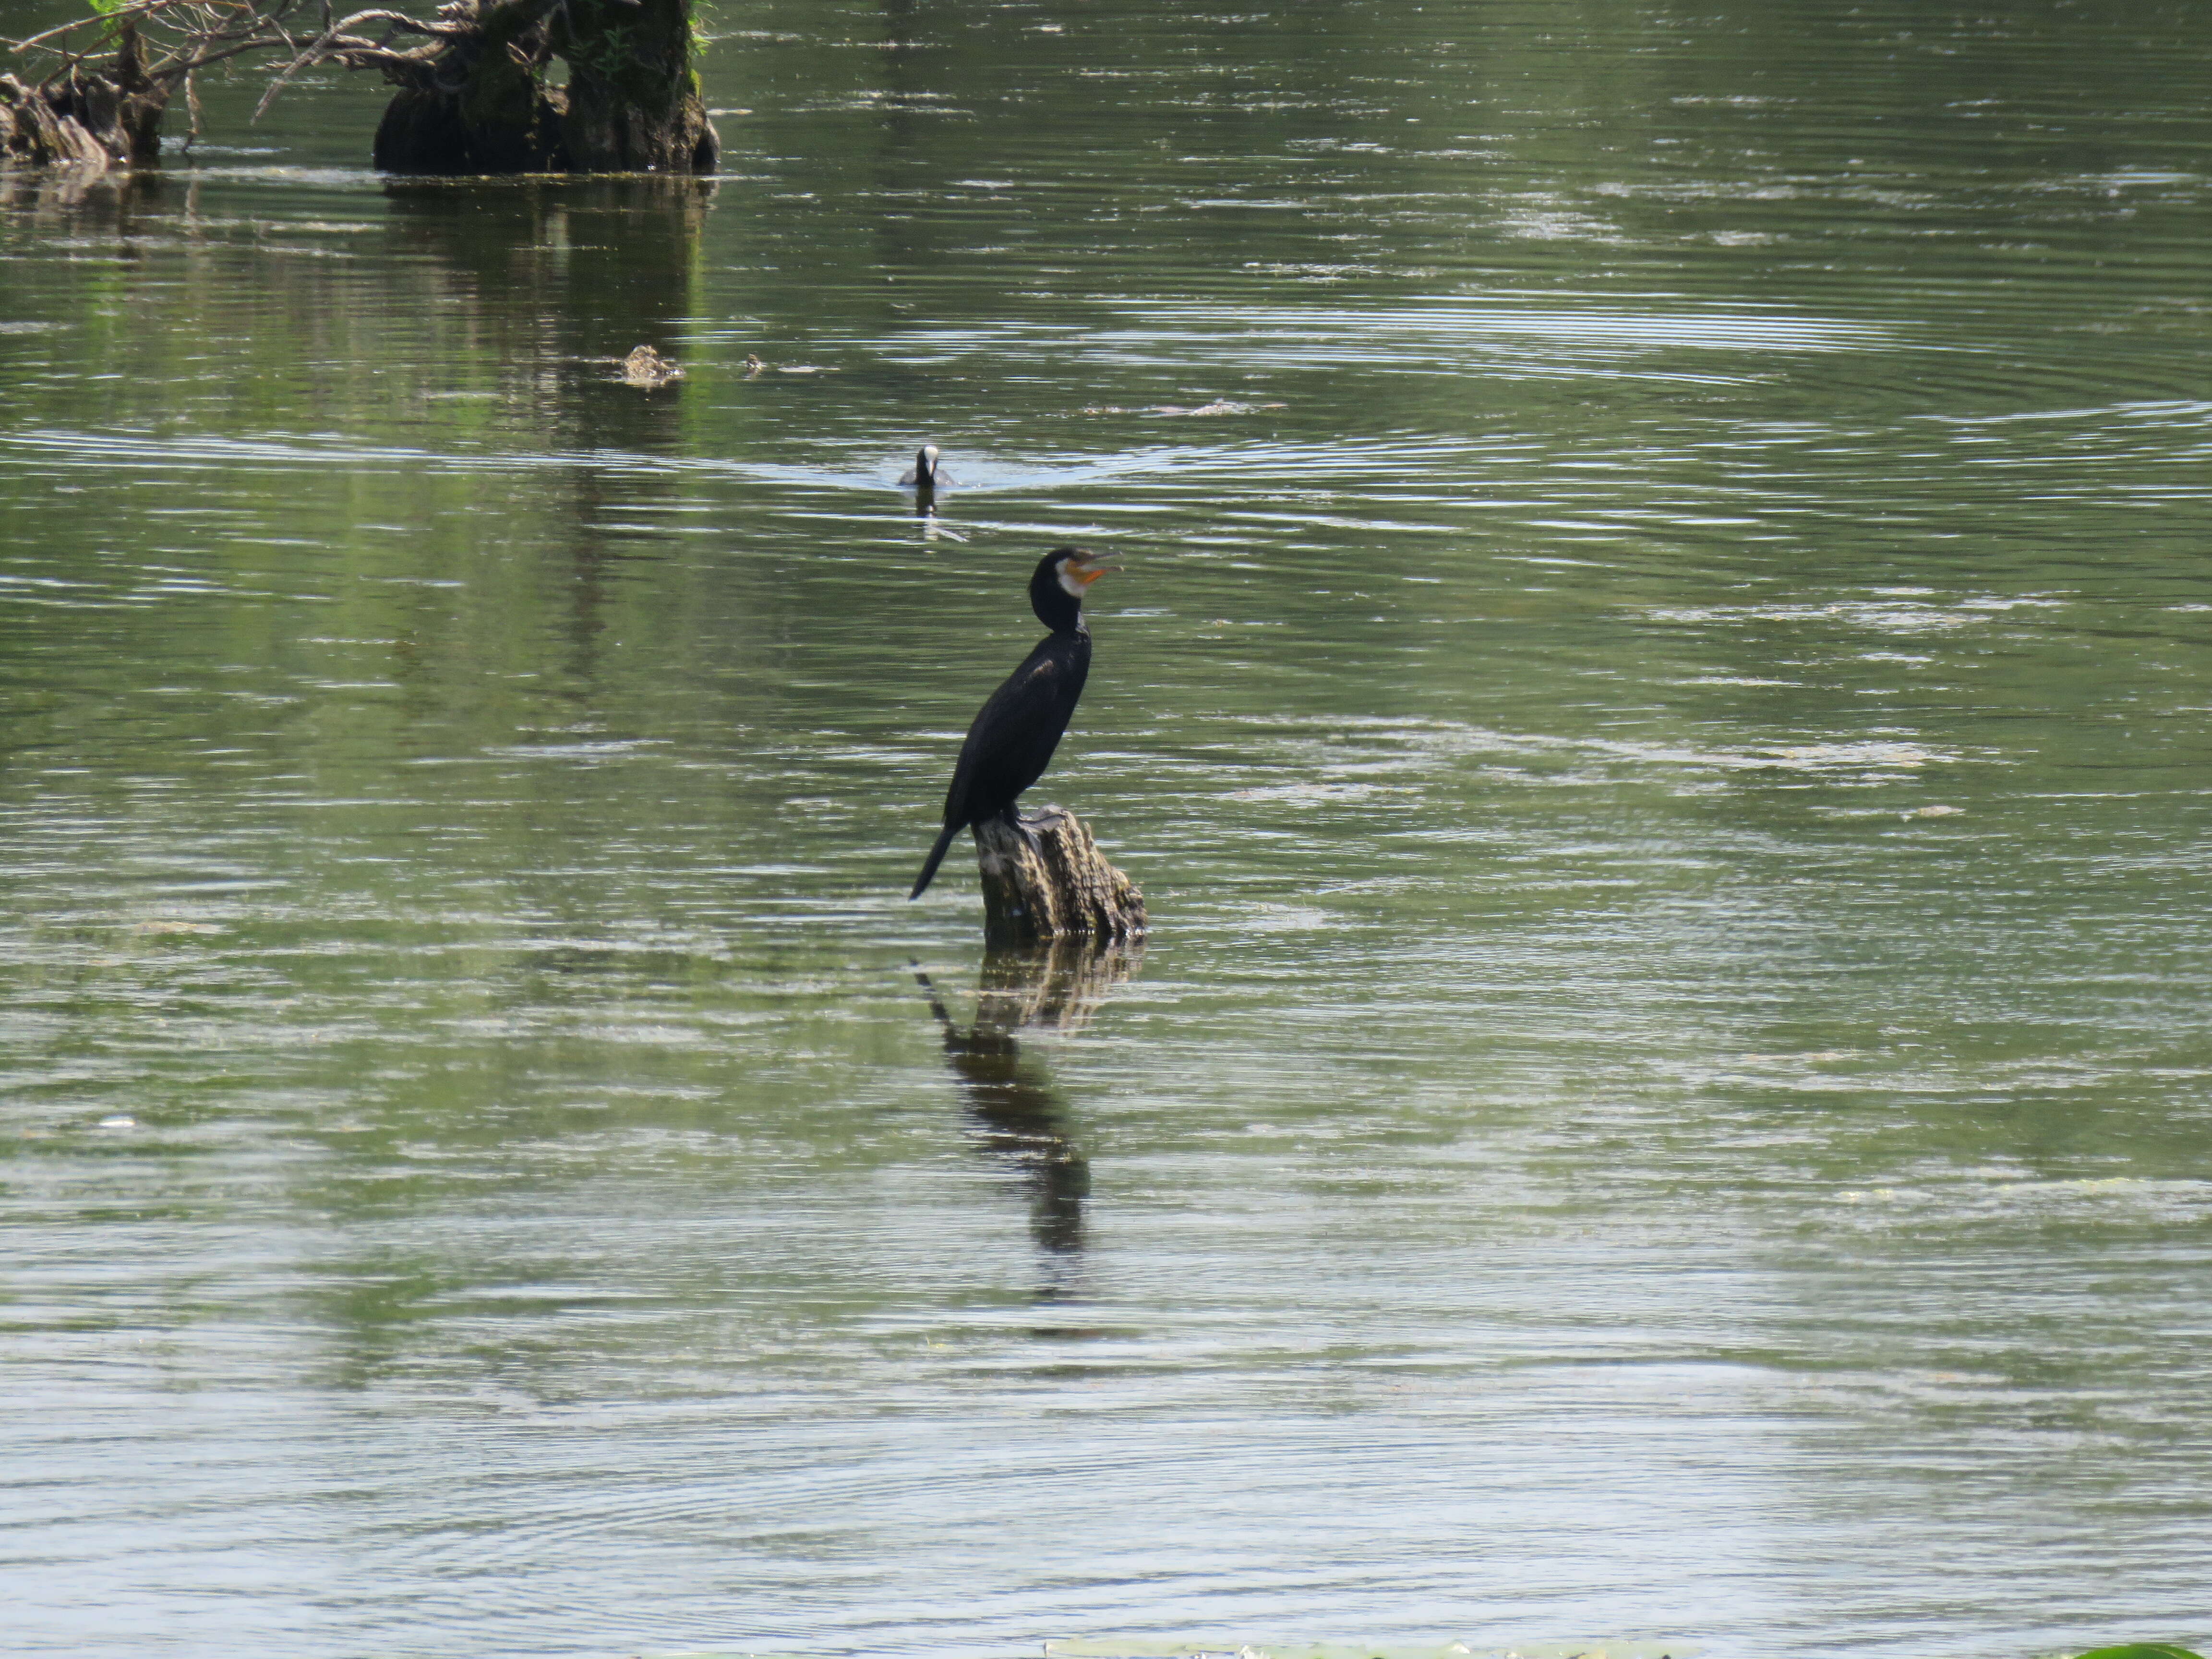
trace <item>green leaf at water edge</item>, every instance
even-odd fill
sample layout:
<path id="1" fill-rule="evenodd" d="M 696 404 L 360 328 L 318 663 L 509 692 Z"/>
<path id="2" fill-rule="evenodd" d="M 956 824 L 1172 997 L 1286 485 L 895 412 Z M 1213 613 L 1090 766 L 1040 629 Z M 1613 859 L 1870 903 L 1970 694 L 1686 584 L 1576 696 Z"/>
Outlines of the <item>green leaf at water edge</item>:
<path id="1" fill-rule="evenodd" d="M 2106 1647 L 2077 1656 L 2075 1659 L 2201 1659 L 2198 1656 L 2176 1644 L 2160 1643 L 2148 1643 Z"/>

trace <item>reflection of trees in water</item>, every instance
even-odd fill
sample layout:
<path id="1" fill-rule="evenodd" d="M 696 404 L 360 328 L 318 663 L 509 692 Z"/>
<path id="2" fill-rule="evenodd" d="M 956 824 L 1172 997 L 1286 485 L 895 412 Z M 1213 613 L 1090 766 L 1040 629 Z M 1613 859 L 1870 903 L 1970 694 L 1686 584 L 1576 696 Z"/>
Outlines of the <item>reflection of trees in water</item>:
<path id="1" fill-rule="evenodd" d="M 674 349 L 698 312 L 699 245 L 715 187 L 698 179 L 637 178 L 483 185 L 391 183 L 330 225 L 321 197 L 277 180 L 251 184 L 189 172 L 85 174 L 65 169 L 0 169 L 0 238 L 66 236 L 98 257 L 36 270 L 42 313 L 69 327 L 70 377 L 50 377 L 32 392 L 40 421 L 56 427 L 173 427 L 180 405 L 210 434 L 307 439 L 337 451 L 321 469 L 262 470 L 254 502 L 289 539 L 349 541 L 348 567 L 377 580 L 339 584 L 328 633 L 398 640 L 390 672 L 410 692 L 434 678 L 445 639 L 473 680 L 488 663 L 536 673 L 542 663 L 501 660 L 514 642 L 554 632 L 567 641 L 566 675 L 532 683 L 576 701 L 595 696 L 625 564 L 665 558 L 679 544 L 660 527 L 678 493 L 678 475 L 619 459 L 682 453 L 691 417 L 684 386 L 647 393 L 617 383 L 615 362 L 641 341 Z M 362 450 L 356 440 L 428 450 L 441 460 L 420 470 Z M 360 523 L 406 526 L 404 539 L 354 532 Z M 447 589 L 392 588 L 389 579 L 456 583 Z M 499 457 L 499 465 L 468 471 L 474 454 Z"/>
<path id="2" fill-rule="evenodd" d="M 613 363 L 640 343 L 667 349 L 695 313 L 698 241 L 714 186 L 691 179 L 637 178 L 554 185 L 527 181 L 496 190 L 412 183 L 387 185 L 386 197 L 402 246 L 422 253 L 442 309 L 465 319 L 469 337 L 454 343 L 454 357 L 496 376 L 501 417 L 541 434 L 547 447 L 575 454 L 670 455 L 681 451 L 684 421 L 681 386 L 648 392 L 618 384 Z M 662 507 L 677 495 L 670 476 L 580 462 L 546 478 L 560 481 L 546 542 L 567 554 L 570 691 L 586 697 L 596 684 L 611 565 L 663 554 L 633 509 Z"/>
<path id="3" fill-rule="evenodd" d="M 1090 1179 L 1088 1160 L 1068 1133 L 1064 1102 L 1033 1062 L 1024 1057 L 1017 1033 L 1027 1029 L 1073 1034 L 1086 1026 L 1109 991 L 1135 972 L 1140 949 L 1063 940 L 1046 947 L 989 952 L 981 963 L 975 1017 L 965 1027 L 956 1023 L 927 974 L 916 968 L 915 976 L 941 1029 L 945 1054 L 960 1086 L 964 1109 L 985 1153 L 1017 1171 L 1030 1198 L 1031 1232 L 1039 1246 L 1054 1258 L 1071 1258 L 1082 1249 Z"/>
<path id="4" fill-rule="evenodd" d="M 455 314 L 469 332 L 462 346 L 504 367 L 518 395 L 533 380 L 549 392 L 573 383 L 580 373 L 592 383 L 612 381 L 612 362 L 641 342 L 665 348 L 693 314 L 698 240 L 714 186 L 691 179 L 637 178 L 556 185 L 524 181 L 493 188 L 392 182 L 385 197 L 402 247 L 429 256 L 427 275 L 443 299 L 466 302 Z M 632 392 L 549 411 L 566 420 L 620 413 L 673 409 L 678 398 Z M 650 415 L 634 423 L 645 434 L 656 429 Z"/>
<path id="5" fill-rule="evenodd" d="M 108 171 L 63 164 L 44 167 L 0 167 L 0 210 L 41 212 L 86 208 L 125 213 L 133 204 L 160 196 L 164 177 L 154 170 Z"/>

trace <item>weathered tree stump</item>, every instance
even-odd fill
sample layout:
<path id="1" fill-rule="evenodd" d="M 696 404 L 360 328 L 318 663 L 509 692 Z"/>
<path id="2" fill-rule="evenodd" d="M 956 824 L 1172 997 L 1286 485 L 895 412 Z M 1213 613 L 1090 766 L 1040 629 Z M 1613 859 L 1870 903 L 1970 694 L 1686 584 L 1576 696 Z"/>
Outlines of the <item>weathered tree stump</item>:
<path id="1" fill-rule="evenodd" d="M 115 160 L 100 142 L 73 117 L 58 111 L 40 88 L 25 84 L 12 75 L 0 74 L 0 158 L 43 165 L 70 164 L 93 171 L 106 170 Z"/>
<path id="2" fill-rule="evenodd" d="M 450 29 L 466 27 L 422 65 L 384 65 L 400 85 L 377 131 L 373 160 L 381 171 L 436 174 L 544 172 L 711 173 L 719 155 L 719 139 L 706 113 L 696 70 L 693 0 L 449 0 L 439 11 Z M 566 88 L 549 86 L 544 71 L 556 57 L 568 66 Z"/>
<path id="3" fill-rule="evenodd" d="M 138 31 L 127 19 L 114 27 L 112 54 L 104 69 L 73 62 L 64 72 L 37 86 L 0 73 L 0 158 L 41 165 L 72 165 L 94 173 L 118 166 L 151 163 L 159 157 L 160 125 L 170 92 L 170 83 L 148 76 Z"/>
<path id="4" fill-rule="evenodd" d="M 986 941 L 994 947 L 1081 937 L 1103 941 L 1134 940 L 1146 931 L 1146 912 L 1141 892 L 1100 853 L 1086 824 L 1063 807 L 1048 805 L 1023 817 L 1018 830 L 994 818 L 973 828 L 986 910 Z"/>
<path id="5" fill-rule="evenodd" d="M 287 59 L 262 100 L 262 111 L 299 71 L 321 63 L 380 70 L 398 88 L 376 132 L 372 158 L 380 171 L 431 174 L 557 172 L 709 174 L 720 153 L 696 70 L 695 0 L 445 0 L 424 18 L 376 5 L 338 19 L 330 1 L 299 0 L 94 0 L 90 13 L 0 46 L 56 60 L 54 72 L 35 84 L 0 75 L 0 159 L 96 169 L 158 161 L 161 120 L 173 90 L 181 85 L 198 124 L 193 73 L 252 54 Z M 555 59 L 566 66 L 566 86 L 551 84 Z"/>
<path id="6" fill-rule="evenodd" d="M 372 142 L 372 165 L 382 172 L 422 175 L 468 175 L 568 171 L 570 163 L 561 130 L 567 109 L 562 94 L 500 62 L 500 70 L 478 78 L 477 95 L 468 98 L 440 87 L 401 87 L 390 100 Z"/>

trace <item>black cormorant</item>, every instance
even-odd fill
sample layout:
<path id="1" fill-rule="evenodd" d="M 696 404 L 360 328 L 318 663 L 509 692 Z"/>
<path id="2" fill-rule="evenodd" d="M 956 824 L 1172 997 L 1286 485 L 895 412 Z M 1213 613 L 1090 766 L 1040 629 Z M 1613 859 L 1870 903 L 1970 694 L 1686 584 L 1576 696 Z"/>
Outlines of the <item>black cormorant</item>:
<path id="1" fill-rule="evenodd" d="M 1088 673 L 1092 644 L 1080 610 L 1084 590 L 1112 568 L 1085 550 L 1066 546 L 1043 556 L 1028 584 L 1032 609 L 1050 632 L 982 706 L 968 731 L 945 802 L 942 829 L 909 896 L 916 899 L 927 890 L 959 830 L 997 817 L 1016 824 L 1016 801 L 1043 774 L 1074 712 Z"/>

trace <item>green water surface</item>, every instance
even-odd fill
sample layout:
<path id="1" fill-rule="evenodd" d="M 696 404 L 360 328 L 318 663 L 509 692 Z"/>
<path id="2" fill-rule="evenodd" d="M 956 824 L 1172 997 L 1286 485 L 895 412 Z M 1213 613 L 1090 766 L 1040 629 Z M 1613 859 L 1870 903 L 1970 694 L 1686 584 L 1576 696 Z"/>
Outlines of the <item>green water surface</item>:
<path id="1" fill-rule="evenodd" d="M 879 7 L 728 0 L 708 14 L 719 179 L 405 183 L 366 170 L 378 85 L 302 84 L 252 127 L 253 80 L 207 87 L 208 133 L 155 176 L 101 184 L 0 173 L 0 1614 L 21 1654 L 257 1659 L 759 1650 L 1012 1656 L 1051 1638 L 1644 1654 L 2014 1656 L 2132 1639 L 2212 1643 L 2212 938 L 2204 918 L 2212 815 L 2212 18 L 2203 5 L 1310 3 L 1221 13 L 1148 0 Z M 962 728 L 1036 635 L 1021 584 L 1059 541 L 1108 550 L 1090 691 L 1040 798 L 1078 809 L 1148 894 L 1157 932 L 1133 960 L 986 964 L 966 869 L 907 903 Z M 926 441 L 959 480 L 927 520 L 893 481 Z M 659 393 L 617 385 L 612 360 L 647 341 L 689 370 Z"/>

